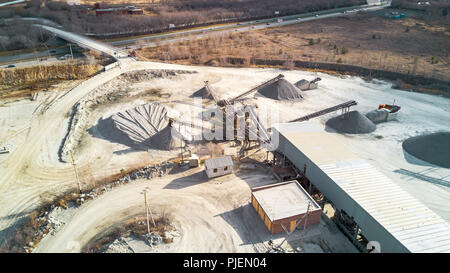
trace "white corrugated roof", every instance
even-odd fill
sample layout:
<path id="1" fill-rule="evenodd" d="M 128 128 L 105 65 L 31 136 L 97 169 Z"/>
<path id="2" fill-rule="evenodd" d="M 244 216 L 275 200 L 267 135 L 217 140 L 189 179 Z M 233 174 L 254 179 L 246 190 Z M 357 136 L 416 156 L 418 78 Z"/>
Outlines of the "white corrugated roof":
<path id="1" fill-rule="evenodd" d="M 364 160 L 359 158 L 335 138 L 332 134 L 324 132 L 321 127 L 310 122 L 303 123 L 292 123 L 287 125 L 281 124 L 274 126 L 280 133 L 306 156 L 356 202 L 411 252 L 450 252 L 450 224 L 397 185 L 390 179 Z"/>
<path id="2" fill-rule="evenodd" d="M 230 156 L 225 156 L 223 157 L 208 159 L 205 160 L 205 165 L 206 169 L 221 168 L 219 167 L 232 166 L 233 164 L 232 157 Z"/>

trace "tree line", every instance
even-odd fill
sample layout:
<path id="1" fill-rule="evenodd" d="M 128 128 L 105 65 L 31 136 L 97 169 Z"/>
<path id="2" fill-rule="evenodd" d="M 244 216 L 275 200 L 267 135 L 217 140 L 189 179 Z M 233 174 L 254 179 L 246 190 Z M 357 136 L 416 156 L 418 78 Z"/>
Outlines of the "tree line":
<path id="1" fill-rule="evenodd" d="M 87 12 L 88 5 L 73 6 L 63 2 L 39 0 L 29 0 L 24 8 L 4 8 L 0 10 L 0 18 L 25 17 L 42 17 L 53 21 L 61 25 L 68 30 L 82 34 L 88 34 L 99 35 L 113 33 L 129 33 L 158 30 L 168 28 L 169 24 L 180 25 L 194 25 L 234 18 L 246 18 L 272 16 L 278 10 L 280 16 L 288 14 L 302 13 L 354 5 L 363 4 L 367 1 L 361 0 L 281 0 L 276 1 L 270 0 L 162 0 L 156 4 L 146 4 L 142 6 L 145 11 L 145 15 L 123 15 L 109 14 L 97 16 L 92 12 Z M 35 47 L 44 41 L 47 37 L 32 31 L 27 26 L 23 27 L 16 25 L 12 26 L 0 19 L 0 51 Z M 113 7 L 119 5 L 105 5 L 101 7 Z"/>

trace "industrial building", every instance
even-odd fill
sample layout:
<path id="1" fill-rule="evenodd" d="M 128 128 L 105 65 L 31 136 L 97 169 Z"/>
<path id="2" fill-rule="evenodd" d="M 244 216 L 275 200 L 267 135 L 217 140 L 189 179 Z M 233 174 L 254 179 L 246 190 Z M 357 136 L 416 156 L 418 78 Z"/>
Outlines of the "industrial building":
<path id="1" fill-rule="evenodd" d="M 233 161 L 231 156 L 225 156 L 223 157 L 207 159 L 205 161 L 205 171 L 209 179 L 210 178 L 216 177 L 232 173 L 233 167 Z"/>
<path id="2" fill-rule="evenodd" d="M 315 188 L 321 192 L 334 207 L 339 226 L 352 240 L 356 244 L 360 242 L 357 238 L 364 238 L 366 242 L 376 242 L 381 246 L 380 252 L 450 252 L 450 224 L 420 202 L 367 162 L 361 159 L 337 140 L 331 133 L 327 133 L 317 124 L 310 122 L 275 124 L 272 130 L 279 140 L 278 152 L 284 155 L 289 162 L 310 181 Z"/>
<path id="3" fill-rule="evenodd" d="M 263 221 L 269 231 L 273 234 L 280 233 L 286 230 L 292 231 L 297 227 L 305 227 L 319 223 L 322 211 L 320 207 L 308 193 L 295 181 L 289 181 L 251 189 L 251 201 L 252 205 Z"/>

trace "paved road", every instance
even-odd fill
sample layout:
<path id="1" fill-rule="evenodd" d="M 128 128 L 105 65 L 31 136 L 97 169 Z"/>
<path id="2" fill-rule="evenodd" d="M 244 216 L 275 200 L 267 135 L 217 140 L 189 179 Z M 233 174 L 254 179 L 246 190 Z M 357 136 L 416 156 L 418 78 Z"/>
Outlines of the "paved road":
<path id="1" fill-rule="evenodd" d="M 164 39 L 163 44 L 194 38 L 194 39 L 224 33 L 262 29 L 272 27 L 276 27 L 308 21 L 353 14 L 359 11 L 373 11 L 383 9 L 390 6 L 390 1 L 380 4 L 365 5 L 334 9 L 311 13 L 306 13 L 279 17 L 260 20 L 256 20 L 222 26 L 218 26 L 199 28 L 178 32 L 147 36 L 110 42 L 111 45 L 118 46 L 128 49 L 135 49 L 156 45 L 153 41 L 157 40 Z M 128 45 L 140 42 L 139 45 Z"/>
<path id="2" fill-rule="evenodd" d="M 113 41 L 108 44 L 77 34 L 69 32 L 47 25 L 43 22 L 34 25 L 53 33 L 63 39 L 78 44 L 82 47 L 98 50 L 114 57 L 119 58 L 127 56 L 126 49 L 136 49 L 146 47 L 156 46 L 155 40 L 164 39 L 163 44 L 167 43 L 171 43 L 183 40 L 201 38 L 212 35 L 217 35 L 223 33 L 242 31 L 255 30 L 292 24 L 331 17 L 343 16 L 355 13 L 359 11 L 372 11 L 382 9 L 391 5 L 390 1 L 384 3 L 375 5 L 374 4 L 349 7 L 322 11 L 321 12 L 307 13 L 260 20 L 256 20 L 222 26 L 216 26 L 200 28 L 176 32 L 126 39 L 118 41 Z M 40 58 L 50 55 L 47 51 L 43 52 L 25 53 L 12 56 L 4 56 L 0 57 L 0 62 L 6 62 L 8 63 L 35 58 Z M 67 49 L 56 49 L 55 55 L 62 55 L 67 53 Z M 129 45 L 139 42 L 139 45 Z"/>

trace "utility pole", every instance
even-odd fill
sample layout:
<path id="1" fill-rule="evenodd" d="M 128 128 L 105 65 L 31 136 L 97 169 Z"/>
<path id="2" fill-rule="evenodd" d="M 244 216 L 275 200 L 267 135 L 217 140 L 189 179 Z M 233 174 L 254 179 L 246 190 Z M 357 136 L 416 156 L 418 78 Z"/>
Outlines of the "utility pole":
<path id="1" fill-rule="evenodd" d="M 300 220 L 297 220 L 297 222 L 294 228 L 290 231 L 289 231 L 285 228 L 283 224 L 281 224 L 282 228 L 283 228 L 287 235 L 283 240 L 278 246 L 277 248 L 280 248 L 282 245 L 289 237 L 295 230 L 305 217 L 305 221 L 300 244 L 301 248 L 303 244 L 304 231 L 305 233 L 307 220 L 308 217 L 311 203 L 309 201 L 306 214 L 304 214 Z"/>
<path id="2" fill-rule="evenodd" d="M 74 168 L 75 173 L 78 184 L 79 192 L 79 193 L 83 192 L 81 190 L 81 184 L 79 178 L 78 171 L 77 173 L 76 165 L 73 155 L 72 151 L 70 151 L 71 158 L 72 162 L 72 164 Z"/>
<path id="3" fill-rule="evenodd" d="M 71 54 L 71 58 L 73 61 L 73 54 L 71 44 L 70 42 L 69 45 Z"/>
<path id="4" fill-rule="evenodd" d="M 300 243 L 300 247 L 303 248 L 303 242 L 306 229 L 307 222 L 309 213 L 310 211 L 310 207 L 311 203 L 309 202 L 308 204 L 306 216 L 304 225 L 303 229 Z"/>
<path id="5" fill-rule="evenodd" d="M 148 234 L 150 234 L 149 219 L 149 212 L 152 219 L 153 225 L 156 227 L 153 216 L 147 202 L 147 188 L 143 190 L 144 196 L 144 200 L 146 212 L 147 224 Z"/>

